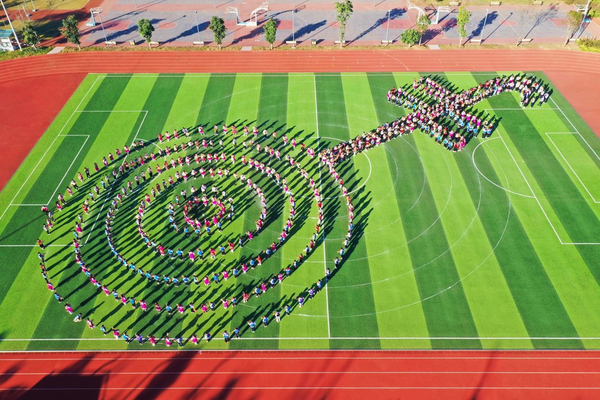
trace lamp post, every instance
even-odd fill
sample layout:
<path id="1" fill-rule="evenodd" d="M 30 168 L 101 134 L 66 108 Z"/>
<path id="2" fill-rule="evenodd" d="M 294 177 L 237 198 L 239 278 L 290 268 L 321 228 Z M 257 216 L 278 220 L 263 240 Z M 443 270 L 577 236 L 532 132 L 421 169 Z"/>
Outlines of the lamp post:
<path id="1" fill-rule="evenodd" d="M 198 23 L 197 11 L 195 11 L 195 18 L 197 31 L 198 37 L 198 41 L 201 41 L 200 38 L 199 24 Z"/>
<path id="2" fill-rule="evenodd" d="M 27 17 L 28 21 L 30 21 L 30 14 L 28 10 L 23 3 L 22 7 L 26 17 Z"/>
<path id="3" fill-rule="evenodd" d="M 295 41 L 295 11 L 296 13 L 295 6 L 295 0 L 293 0 L 292 18 L 292 41 L 296 42 Z"/>
<path id="4" fill-rule="evenodd" d="M 487 23 L 488 13 L 489 12 L 487 8 L 486 10 L 486 15 L 484 21 L 484 23 L 480 37 L 480 44 L 482 43 L 484 30 Z"/>
<path id="5" fill-rule="evenodd" d="M 386 35 L 385 40 L 386 46 L 388 43 L 388 37 L 390 21 L 390 16 L 391 10 L 388 10 L 388 16 L 387 20 Z"/>
<path id="6" fill-rule="evenodd" d="M 586 4 L 581 23 L 579 27 L 578 31 L 580 31 L 580 37 L 582 32 L 583 31 L 581 31 L 587 15 L 589 10 L 589 7 L 591 0 L 588 0 Z"/>
<path id="7" fill-rule="evenodd" d="M 11 20 L 8 14 L 4 4 L 3 0 L 0 0 L 0 2 L 5 13 L 10 26 L 13 33 L 17 42 L 20 51 L 22 48 L 19 40 L 13 25 Z"/>
<path id="8" fill-rule="evenodd" d="M 91 9 L 92 13 L 97 14 L 99 15 L 102 29 L 105 41 L 106 42 L 107 42 L 107 38 L 103 24 L 103 20 L 101 15 L 102 11 L 102 9 L 100 8 L 94 8 L 96 9 Z"/>

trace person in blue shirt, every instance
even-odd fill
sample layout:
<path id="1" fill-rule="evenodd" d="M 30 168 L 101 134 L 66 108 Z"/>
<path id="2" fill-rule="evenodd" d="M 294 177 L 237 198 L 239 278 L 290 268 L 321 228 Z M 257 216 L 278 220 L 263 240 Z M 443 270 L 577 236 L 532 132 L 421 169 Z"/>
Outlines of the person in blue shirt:
<path id="1" fill-rule="evenodd" d="M 249 321 L 248 324 L 252 332 L 253 333 L 254 333 L 256 329 L 256 325 L 255 321 Z"/>

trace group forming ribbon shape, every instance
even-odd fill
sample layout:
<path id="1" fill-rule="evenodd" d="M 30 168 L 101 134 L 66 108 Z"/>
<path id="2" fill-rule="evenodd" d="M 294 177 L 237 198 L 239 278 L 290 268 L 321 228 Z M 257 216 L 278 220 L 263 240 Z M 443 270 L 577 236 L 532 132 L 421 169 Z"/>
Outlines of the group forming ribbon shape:
<path id="1" fill-rule="evenodd" d="M 344 142 L 321 152 L 321 161 L 331 167 L 359 153 L 399 136 L 411 133 L 417 128 L 431 136 L 437 142 L 449 150 L 458 151 L 462 150 L 469 140 L 481 132 L 482 137 L 489 137 L 497 125 L 497 121 L 486 113 L 474 111 L 473 106 L 485 99 L 507 92 L 516 91 L 521 93 L 521 107 L 540 105 L 549 100 L 550 92 L 542 80 L 532 75 L 517 74 L 503 77 L 495 77 L 465 91 L 457 92 L 439 83 L 435 77 L 422 77 L 414 80 L 412 88 L 392 88 L 387 95 L 388 101 L 412 111 L 408 114 L 367 133 L 361 135 L 348 142 Z"/>

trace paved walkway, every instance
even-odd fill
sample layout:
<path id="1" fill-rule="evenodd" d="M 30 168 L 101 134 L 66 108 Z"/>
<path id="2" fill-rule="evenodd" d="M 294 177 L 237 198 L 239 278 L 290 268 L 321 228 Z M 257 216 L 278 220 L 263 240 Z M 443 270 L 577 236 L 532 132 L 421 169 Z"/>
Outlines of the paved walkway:
<path id="1" fill-rule="evenodd" d="M 277 44 L 295 40 L 301 45 L 310 45 L 313 39 L 320 44 L 333 45 L 339 34 L 333 2 L 329 0 L 300 0 L 295 3 L 285 0 L 269 1 L 269 11 L 260 15 L 258 27 L 252 27 L 237 25 L 236 14 L 225 12 L 231 7 L 237 8 L 241 22 L 249 20 L 252 10 L 262 4 L 259 0 L 93 0 L 94 6 L 102 5 L 104 30 L 100 24 L 92 28 L 86 27 L 89 5 L 76 13 L 81 22 L 84 46 L 101 44 L 106 40 L 128 45 L 132 39 L 140 45 L 142 41 L 137 32 L 137 21 L 142 18 L 149 18 L 156 29 L 152 39 L 164 45 L 190 46 L 193 41 L 213 42 L 213 34 L 208 28 L 211 16 L 216 15 L 224 17 L 228 33 L 223 42 L 225 46 L 266 46 L 261 24 L 266 18 L 273 17 L 279 21 Z M 511 44 L 524 37 L 531 39 L 533 43 L 563 43 L 567 37 L 566 16 L 575 6 L 546 4 L 538 6 L 521 6 L 509 5 L 468 7 L 472 13 L 471 22 L 467 25 L 468 38 L 473 42 L 480 40 L 488 44 Z M 398 42 L 403 31 L 414 26 L 418 13 L 416 9 L 407 10 L 407 0 L 354 0 L 354 13 L 349 21 L 346 38 L 349 45 L 375 45 L 386 39 Z M 459 44 L 458 28 L 456 24 L 457 7 L 450 7 L 450 13 L 440 13 L 438 24 L 432 25 L 423 40 L 428 44 Z M 600 26 L 595 20 L 583 27 L 574 37 L 587 36 L 600 37 Z M 34 13 L 31 18 L 63 18 L 70 12 L 62 10 L 56 15 L 51 12 Z M 435 22 L 435 8 L 425 9 Z"/>

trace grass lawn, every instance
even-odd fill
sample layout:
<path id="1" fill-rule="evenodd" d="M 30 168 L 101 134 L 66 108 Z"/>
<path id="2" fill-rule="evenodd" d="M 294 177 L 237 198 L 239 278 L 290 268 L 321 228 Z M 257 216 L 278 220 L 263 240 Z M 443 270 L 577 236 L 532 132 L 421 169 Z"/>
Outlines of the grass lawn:
<path id="1" fill-rule="evenodd" d="M 458 349 L 600 349 L 600 141 L 556 89 L 545 105 L 521 109 L 517 94 L 507 93 L 480 102 L 476 107 L 500 118 L 500 125 L 490 139 L 473 138 L 461 153 L 448 152 L 419 130 L 351 158 L 336 167 L 350 192 L 354 209 L 354 233 L 343 265 L 335 271 L 334 260 L 347 232 L 349 214 L 345 199 L 329 172 L 301 150 L 300 143 L 324 149 L 406 114 L 406 110 L 385 101 L 388 89 L 411 84 L 417 73 L 329 74 L 286 74 L 88 75 L 0 195 L 0 260 L 3 270 L 0 286 L 0 350 L 135 349 L 141 347 L 86 328 L 86 318 L 126 333 L 186 338 L 210 332 L 215 339 L 197 346 L 206 349 Z M 241 296 L 274 279 L 303 254 L 316 229 L 318 210 L 309 181 L 323 194 L 324 223 L 311 252 L 299 267 L 267 291 L 243 304 Z M 74 260 L 73 232 L 79 213 L 82 217 L 81 254 L 90 273 L 109 290 L 148 304 L 148 312 L 121 303 L 94 286 Z M 187 216 L 202 221 L 216 217 L 223 227 L 206 234 L 184 233 L 183 199 L 205 184 L 208 202 L 190 205 Z M 101 186 L 104 176 L 123 166 L 124 157 L 103 168 L 102 157 L 137 140 L 146 144 L 128 155 L 125 160 L 146 159 L 125 176 Z M 47 288 L 39 269 L 37 238 L 44 239 L 49 280 L 84 320 L 77 324 Z M 157 134 L 188 128 L 201 146 L 152 160 L 150 155 L 189 141 L 184 136 L 159 144 Z M 435 74 L 460 91 L 504 72 Z M 183 259 L 161 256 L 141 238 L 135 218 L 147 194 L 153 199 L 143 212 L 142 227 L 149 240 L 185 253 Z M 152 276 L 150 281 L 116 259 L 105 234 L 107 212 L 129 182 L 130 186 L 110 221 L 113 244 L 124 260 Z M 243 274 L 205 286 L 201 280 L 260 256 L 266 261 Z M 54 208 L 60 192 L 69 203 L 55 215 L 54 229 L 48 235 L 41 229 L 46 217 L 40 210 L 42 204 Z M 265 249 L 278 240 L 293 208 L 283 186 L 288 185 L 296 202 L 289 235 L 271 256 L 265 256 Z M 252 126 L 259 128 L 258 143 L 281 151 L 281 161 L 242 143 L 252 138 Z M 206 176 L 169 185 L 168 176 L 205 168 Z M 237 126 L 237 147 L 229 133 L 221 146 L 212 126 Z M 330 281 L 310 300 L 307 291 L 325 276 L 326 268 L 333 271 Z M 194 163 L 194 154 L 225 154 L 226 161 Z M 157 176 L 155 166 L 182 156 L 182 164 Z M 201 284 L 165 284 L 162 276 L 191 279 L 196 274 Z M 265 206 L 264 226 L 240 247 L 237 241 L 255 228 Z M 242 337 L 225 344 L 220 335 L 239 326 Z M 213 185 L 226 210 L 223 216 L 211 201 Z M 272 314 L 288 305 L 292 311 L 277 324 Z M 263 163 L 264 172 L 241 162 L 242 156 Z M 98 187 L 87 216 L 80 205 Z M 65 190 L 73 178 L 81 187 L 71 198 Z M 190 261 L 186 253 L 202 249 L 205 259 Z M 89 167 L 92 176 L 80 183 L 76 174 Z M 240 304 L 224 308 L 221 301 L 235 296 Z M 169 204 L 173 204 L 177 232 L 169 220 Z M 215 311 L 201 312 L 201 305 L 215 302 Z M 285 155 L 291 155 L 302 167 L 290 166 Z M 242 174 L 257 186 L 253 189 L 239 179 Z M 253 334 L 247 323 L 253 319 L 259 325 Z M 299 146 L 283 145 L 284 134 Z M 268 328 L 259 323 L 262 316 L 269 316 Z M 197 126 L 204 126 L 204 139 L 197 132 Z M 171 316 L 165 311 L 166 303 L 174 308 Z M 228 219 L 231 198 L 235 213 Z M 250 136 L 243 135 L 243 126 L 250 127 Z M 308 298 L 302 308 L 296 298 Z M 187 341 L 183 349 L 197 348 Z M 163 340 L 155 348 L 166 348 Z"/>

